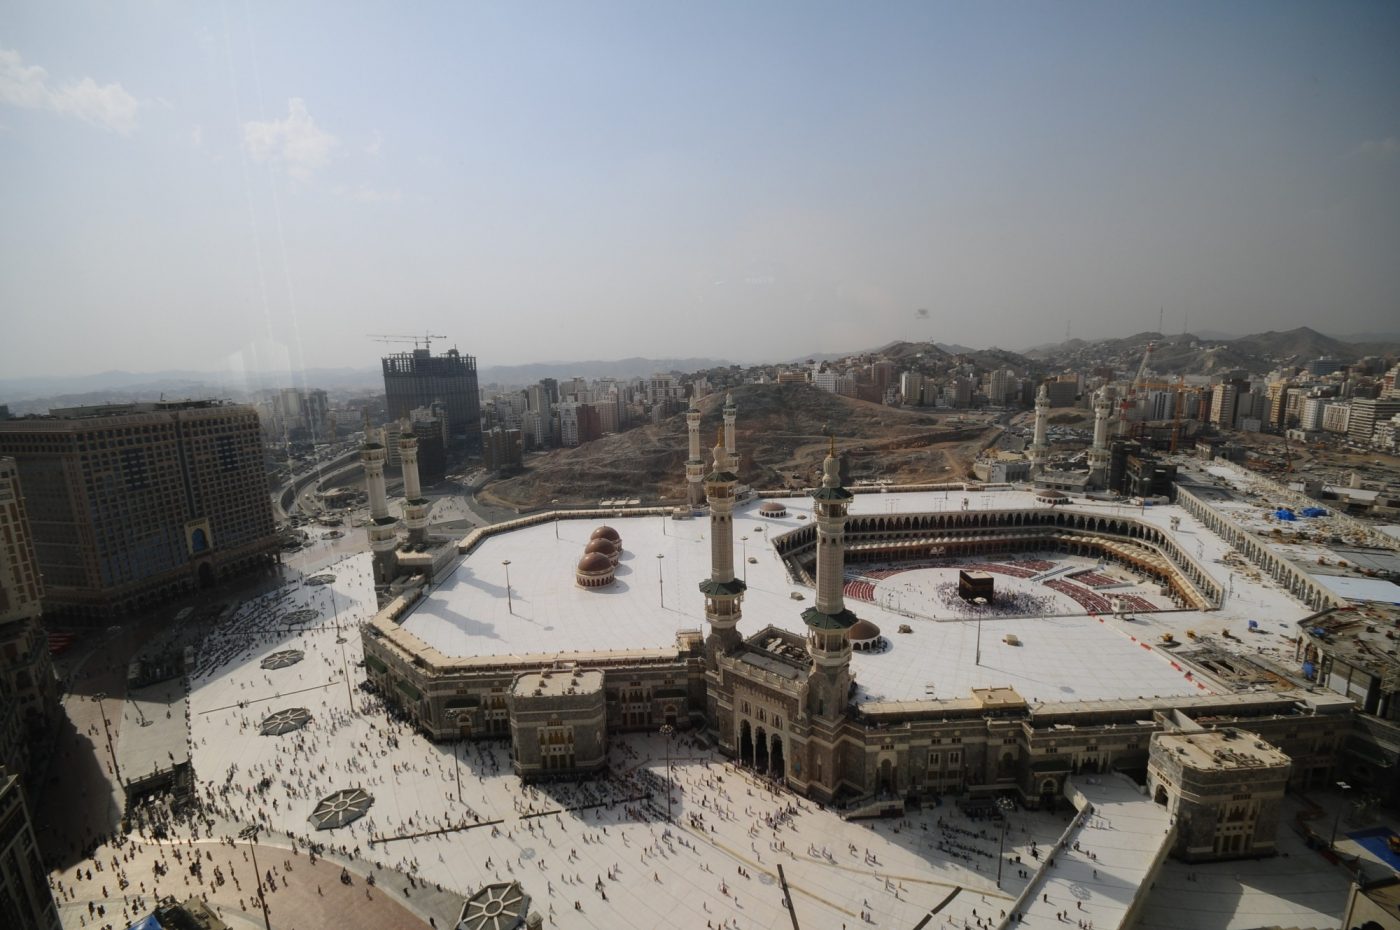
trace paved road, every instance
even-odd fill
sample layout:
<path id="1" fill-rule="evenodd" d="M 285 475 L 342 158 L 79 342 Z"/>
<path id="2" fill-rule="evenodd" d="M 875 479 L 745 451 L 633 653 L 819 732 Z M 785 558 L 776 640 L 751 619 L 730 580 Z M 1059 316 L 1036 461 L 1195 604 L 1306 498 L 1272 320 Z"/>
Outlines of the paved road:
<path id="1" fill-rule="evenodd" d="M 198 895 L 236 926 L 263 926 L 248 843 L 240 841 L 236 847 L 214 840 L 195 842 L 185 840 L 157 842 L 137 838 L 120 846 L 104 845 L 97 849 L 93 861 L 76 868 L 65 869 L 53 876 L 64 927 L 122 928 L 149 911 L 159 897 L 170 894 L 182 901 Z M 278 930 L 376 930 L 445 927 L 447 921 L 434 917 L 431 924 L 409 909 L 416 891 L 421 898 L 440 897 L 435 889 L 409 888 L 407 897 L 400 888 L 371 887 L 362 876 L 352 875 L 349 884 L 341 882 L 341 865 L 322 858 L 313 863 L 300 851 L 261 841 L 255 851 L 258 867 L 265 877 L 271 872 L 272 883 L 264 885 L 269 917 Z M 191 863 L 199 859 L 200 877 L 191 875 Z M 157 863 L 166 871 L 162 877 L 155 873 Z M 129 883 L 125 890 L 118 887 L 121 877 Z M 106 914 L 96 913 L 100 904 Z"/>

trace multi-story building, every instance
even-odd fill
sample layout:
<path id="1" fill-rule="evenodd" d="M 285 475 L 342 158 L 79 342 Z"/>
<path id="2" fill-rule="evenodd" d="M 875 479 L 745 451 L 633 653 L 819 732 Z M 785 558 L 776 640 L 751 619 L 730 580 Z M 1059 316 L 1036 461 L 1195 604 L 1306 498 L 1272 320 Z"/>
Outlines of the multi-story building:
<path id="1" fill-rule="evenodd" d="M 48 884 L 47 871 L 42 863 L 18 776 L 0 767 L 0 926 L 30 930 L 61 930 L 62 926 L 55 901 Z"/>
<path id="2" fill-rule="evenodd" d="M 607 710 L 604 691 L 604 674 L 598 669 L 550 669 L 522 674 L 515 680 L 507 703 L 514 751 L 512 757 L 515 772 L 524 778 L 593 772 L 603 769 L 607 760 L 606 724 Z"/>
<path id="3" fill-rule="evenodd" d="M 1363 445 L 1371 444 L 1376 426 L 1387 421 L 1400 411 L 1400 398 L 1386 399 L 1357 399 L 1352 402 L 1350 416 L 1346 432 L 1350 441 Z"/>
<path id="4" fill-rule="evenodd" d="M 507 473 L 519 469 L 522 464 L 523 438 L 521 430 L 496 427 L 486 431 L 483 435 L 483 456 L 487 470 L 499 473 Z"/>
<path id="5" fill-rule="evenodd" d="M 1274 854 L 1279 816 L 1292 765 L 1289 757 L 1257 735 L 1230 727 L 1208 730 L 1192 724 L 1190 731 L 1157 733 L 1152 737 L 1147 774 L 1148 792 L 1172 814 L 1176 826 L 1173 852 L 1181 860 L 1193 862 Z"/>
<path id="6" fill-rule="evenodd" d="M 0 455 L 14 456 L 23 485 L 34 548 L 44 580 L 46 611 L 94 619 L 125 615 L 172 595 L 213 584 L 231 574 L 273 561 L 280 547 L 273 520 L 257 415 L 251 407 L 204 401 L 55 409 L 47 416 L 16 419 L 0 424 Z"/>
<path id="7" fill-rule="evenodd" d="M 1051 408 L 1062 408 L 1074 406 L 1079 392 L 1079 386 L 1077 378 L 1069 377 L 1062 377 L 1046 383 L 1047 394 L 1049 399 Z"/>
<path id="8" fill-rule="evenodd" d="M 579 404 L 572 401 L 565 401 L 556 406 L 556 412 L 558 417 L 560 444 L 565 447 L 573 447 L 579 445 L 578 417 L 577 413 Z"/>
<path id="9" fill-rule="evenodd" d="M 948 406 L 960 409 L 971 406 L 973 387 L 971 379 L 964 377 L 955 377 L 949 380 L 944 390 L 944 396 Z"/>
<path id="10" fill-rule="evenodd" d="M 481 414 L 476 361 L 473 356 L 461 354 L 454 348 L 439 356 L 432 356 L 428 348 L 416 348 L 410 352 L 397 353 L 383 357 L 382 362 L 388 416 L 392 419 L 407 417 L 414 408 L 429 407 L 436 401 L 441 401 L 446 411 L 450 439 L 456 445 L 472 450 L 480 449 Z"/>
<path id="11" fill-rule="evenodd" d="M 906 404 L 920 404 L 922 400 L 922 392 L 924 380 L 921 373 L 914 371 L 907 371 L 900 374 L 900 392 Z"/>
<path id="12" fill-rule="evenodd" d="M 41 736 L 58 712 L 58 693 L 46 635 L 40 622 L 42 589 L 40 572 L 30 537 L 16 463 L 13 458 L 0 458 L 0 696 L 13 702 L 12 738 L 0 740 L 0 766 L 7 765 L 20 776 L 29 777 L 28 744 Z"/>
<path id="13" fill-rule="evenodd" d="M 986 393 L 989 403 L 996 406 L 1005 405 L 1011 398 L 1015 381 L 1015 373 L 1008 369 L 998 369 L 991 372 L 988 377 Z"/>
<path id="14" fill-rule="evenodd" d="M 1237 382 L 1223 382 L 1215 385 L 1212 389 L 1210 412 L 1209 417 L 1212 424 L 1218 427 L 1233 428 L 1235 421 L 1241 387 Z"/>
<path id="15" fill-rule="evenodd" d="M 1352 409 L 1352 405 L 1348 402 L 1333 401 L 1324 405 L 1322 411 L 1322 429 L 1329 432 L 1345 434 L 1349 432 L 1349 427 Z"/>

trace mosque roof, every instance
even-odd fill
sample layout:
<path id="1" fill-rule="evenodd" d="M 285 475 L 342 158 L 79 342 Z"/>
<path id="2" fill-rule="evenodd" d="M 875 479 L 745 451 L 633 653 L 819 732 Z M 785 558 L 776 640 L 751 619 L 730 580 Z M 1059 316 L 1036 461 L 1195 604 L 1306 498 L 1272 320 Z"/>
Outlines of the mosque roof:
<path id="1" fill-rule="evenodd" d="M 875 639 L 882 635 L 879 626 L 867 619 L 860 619 L 850 627 L 847 634 L 850 641 L 863 641 Z"/>
<path id="2" fill-rule="evenodd" d="M 598 552 L 588 552 L 580 559 L 577 565 L 577 570 L 582 573 L 589 574 L 601 574 L 613 570 L 611 560 L 605 555 Z"/>

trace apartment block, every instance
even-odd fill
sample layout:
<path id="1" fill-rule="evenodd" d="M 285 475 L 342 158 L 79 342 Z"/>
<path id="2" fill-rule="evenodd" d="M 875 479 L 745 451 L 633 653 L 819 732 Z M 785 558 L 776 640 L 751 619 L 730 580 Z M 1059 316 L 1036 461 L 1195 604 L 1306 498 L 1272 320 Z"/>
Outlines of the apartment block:
<path id="1" fill-rule="evenodd" d="M 256 412 L 252 407 L 200 400 L 196 402 L 115 405 L 54 410 L 48 415 L 0 422 L 0 454 L 14 457 L 24 490 L 33 546 L 44 581 L 45 611 L 95 620 L 131 615 L 162 599 L 213 584 L 237 572 L 274 561 L 279 552 Z"/>

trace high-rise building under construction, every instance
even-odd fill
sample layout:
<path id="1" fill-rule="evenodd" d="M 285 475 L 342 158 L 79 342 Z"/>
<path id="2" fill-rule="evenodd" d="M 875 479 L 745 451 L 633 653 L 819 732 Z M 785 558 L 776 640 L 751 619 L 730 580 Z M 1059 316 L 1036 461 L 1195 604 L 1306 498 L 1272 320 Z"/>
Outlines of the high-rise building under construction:
<path id="1" fill-rule="evenodd" d="M 481 445 L 481 417 L 476 362 L 473 356 L 461 354 L 454 348 L 439 356 L 433 356 L 428 348 L 416 348 L 409 352 L 396 353 L 383 357 L 382 361 L 388 416 L 392 419 L 407 418 L 415 408 L 430 408 L 439 400 L 447 414 L 449 438 L 453 446 L 479 452 Z"/>

